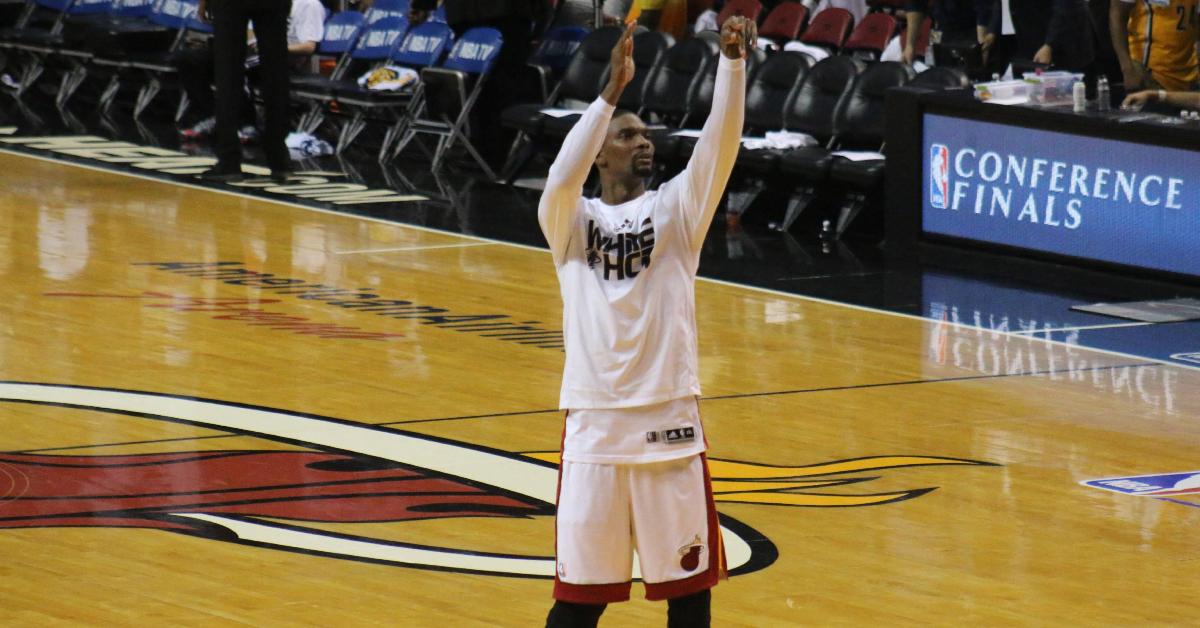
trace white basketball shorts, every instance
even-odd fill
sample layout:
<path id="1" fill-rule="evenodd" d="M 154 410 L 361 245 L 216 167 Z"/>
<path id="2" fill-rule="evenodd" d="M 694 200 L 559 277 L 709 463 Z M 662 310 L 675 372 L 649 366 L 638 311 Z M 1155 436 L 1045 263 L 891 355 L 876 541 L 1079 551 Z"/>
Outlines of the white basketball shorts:
<path id="1" fill-rule="evenodd" d="M 661 600 L 688 595 L 713 587 L 725 573 L 724 554 L 705 456 L 701 454 L 690 457 L 644 464 L 620 465 L 562 462 L 556 521 L 557 574 L 554 590 L 555 599 L 568 602 L 598 604 L 629 600 L 635 549 L 648 599 Z"/>

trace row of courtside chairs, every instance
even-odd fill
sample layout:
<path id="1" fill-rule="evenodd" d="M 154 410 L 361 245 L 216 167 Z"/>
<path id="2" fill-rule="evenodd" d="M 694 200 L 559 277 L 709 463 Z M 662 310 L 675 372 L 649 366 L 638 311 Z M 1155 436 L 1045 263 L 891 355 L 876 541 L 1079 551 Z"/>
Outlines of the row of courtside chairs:
<path id="1" fill-rule="evenodd" d="M 463 144 L 483 170 L 495 176 L 468 140 L 470 113 L 504 43 L 496 29 L 469 29 L 457 42 L 440 9 L 429 21 L 410 28 L 407 19 L 408 0 L 378 0 L 366 14 L 348 10 L 329 16 L 315 57 L 331 61 L 331 75 L 312 74 L 293 77 L 292 94 L 306 103 L 299 129 L 313 133 L 325 120 L 327 111 L 336 110 L 342 120 L 337 147 L 339 153 L 350 145 L 370 119 L 387 125 L 379 155 L 380 159 L 392 158 L 420 134 L 429 134 L 439 138 L 431 156 L 434 168 L 439 169 L 448 151 L 457 143 Z M 138 86 L 133 116 L 140 116 L 165 87 L 177 87 L 175 57 L 188 38 L 211 34 L 211 27 L 197 19 L 198 0 L 28 0 L 11 26 L 0 30 L 0 46 L 8 71 L 20 66 L 15 94 L 19 98 L 51 67 L 63 71 L 55 102 L 61 109 L 91 73 L 108 76 L 99 98 L 100 110 L 106 112 L 125 83 Z M 376 92 L 359 86 L 355 77 L 387 63 L 419 71 L 421 79 L 413 89 L 399 92 Z M 174 117 L 180 121 L 189 106 L 182 89 Z"/>
<path id="2" fill-rule="evenodd" d="M 837 232 L 841 236 L 882 186 L 884 173 L 885 94 L 892 88 L 911 84 L 933 89 L 969 87 L 967 76 L 953 68 L 932 68 L 919 75 L 903 63 L 871 61 L 847 54 L 836 54 L 817 61 L 802 52 L 781 51 L 769 55 L 757 49 L 749 56 L 745 125 L 747 137 L 761 138 L 766 132 L 783 130 L 810 135 L 817 145 L 791 149 L 740 150 L 731 189 L 740 190 L 729 198 L 729 210 L 740 214 L 765 188 L 786 189 L 789 199 L 781 228 L 786 231 L 823 191 L 836 190 Z M 720 44 L 710 37 L 692 37 L 676 43 L 663 33 L 644 31 L 634 34 L 635 77 L 622 94 L 618 106 L 638 113 L 652 126 L 660 178 L 671 176 L 686 164 L 696 141 L 690 136 L 707 118 L 713 97 Z M 622 33 L 618 27 L 604 27 L 585 36 L 547 102 L 515 105 L 502 112 L 502 124 L 518 133 L 501 174 L 511 185 L 537 156 L 551 156 L 580 116 L 545 109 L 581 108 L 598 97 L 607 79 L 610 50 Z M 856 151 L 853 159 L 838 154 L 844 151 Z"/>

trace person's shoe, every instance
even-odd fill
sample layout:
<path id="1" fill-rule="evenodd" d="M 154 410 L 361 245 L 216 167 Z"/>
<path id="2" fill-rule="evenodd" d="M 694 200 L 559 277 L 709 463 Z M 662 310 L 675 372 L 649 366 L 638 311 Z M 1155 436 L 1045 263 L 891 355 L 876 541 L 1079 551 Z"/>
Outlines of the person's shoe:
<path id="1" fill-rule="evenodd" d="M 259 137 L 259 131 L 254 125 L 245 125 L 240 128 L 238 132 L 238 136 L 241 143 L 244 144 L 251 143 L 257 141 Z"/>
<path id="2" fill-rule="evenodd" d="M 215 117 L 209 117 L 200 121 L 190 128 L 180 130 L 181 137 L 190 140 L 196 140 L 205 138 L 211 135 L 215 129 L 216 123 Z"/>
<path id="3" fill-rule="evenodd" d="M 282 170 L 272 170 L 269 177 L 275 184 L 286 184 L 291 173 L 290 171 Z"/>
<path id="4" fill-rule="evenodd" d="M 235 183 L 244 180 L 244 175 L 239 168 L 231 168 L 218 164 L 197 176 L 205 182 L 215 183 Z"/>

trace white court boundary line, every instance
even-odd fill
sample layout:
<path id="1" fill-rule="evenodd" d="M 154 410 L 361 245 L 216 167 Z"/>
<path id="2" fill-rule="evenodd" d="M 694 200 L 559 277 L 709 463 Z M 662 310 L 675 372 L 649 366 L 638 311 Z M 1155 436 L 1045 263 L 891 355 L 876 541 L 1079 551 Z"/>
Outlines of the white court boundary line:
<path id="1" fill-rule="evenodd" d="M 216 193 L 346 218 L 372 222 L 430 233 L 453 236 L 473 241 L 497 244 L 549 254 L 549 250 L 545 248 L 438 229 L 305 205 L 292 201 L 276 198 L 262 197 L 235 191 L 182 182 L 113 168 L 74 162 L 63 159 L 23 152 L 0 146 L 0 153 L 150 181 L 157 183 Z M 705 277 L 697 277 L 698 281 L 776 296 L 919 321 L 927 323 L 973 331 L 1033 340 L 1053 345 L 1085 350 L 1107 355 L 1138 360 L 1176 368 L 1200 371 L 1200 365 L 1194 366 L 1147 356 L 1142 356 L 1105 349 L 1067 343 L 1063 341 L 1032 337 L 1024 333 L 995 330 L 917 315 L 840 302 L 813 296 L 797 294 Z"/>
<path id="2" fill-rule="evenodd" d="M 498 243 L 493 242 L 470 242 L 472 243 L 451 244 L 418 246 L 374 249 L 339 251 L 335 252 L 336 255 L 367 254 L 380 253 L 399 252 L 422 251 L 426 250 L 460 248 L 487 246 L 492 246 Z"/>

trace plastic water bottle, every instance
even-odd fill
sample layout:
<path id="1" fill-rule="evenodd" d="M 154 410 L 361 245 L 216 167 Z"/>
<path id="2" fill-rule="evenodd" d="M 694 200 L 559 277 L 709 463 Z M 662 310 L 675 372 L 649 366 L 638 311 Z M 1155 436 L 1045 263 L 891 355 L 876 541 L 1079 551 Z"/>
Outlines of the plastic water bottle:
<path id="1" fill-rule="evenodd" d="M 1073 111 L 1076 113 L 1085 113 L 1087 104 L 1086 95 L 1086 89 L 1085 84 L 1081 81 L 1076 81 L 1073 85 L 1073 89 L 1072 93 L 1073 99 Z"/>
<path id="2" fill-rule="evenodd" d="M 1103 112 L 1108 112 L 1111 108 L 1111 99 L 1109 83 L 1106 76 L 1100 76 L 1097 85 L 1097 89 L 1098 111 Z"/>

